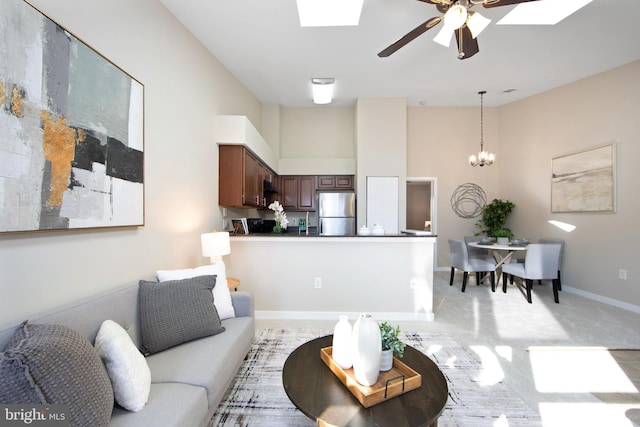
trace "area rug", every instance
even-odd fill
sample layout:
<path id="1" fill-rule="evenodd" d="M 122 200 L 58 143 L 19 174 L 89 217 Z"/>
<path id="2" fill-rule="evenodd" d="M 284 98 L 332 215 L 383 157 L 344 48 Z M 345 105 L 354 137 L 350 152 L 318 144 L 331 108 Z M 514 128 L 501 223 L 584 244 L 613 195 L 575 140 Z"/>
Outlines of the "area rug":
<path id="1" fill-rule="evenodd" d="M 234 381 L 210 422 L 208 427 L 225 426 L 277 426 L 310 427 L 317 424 L 295 408 L 288 398 L 282 385 L 282 368 L 287 357 L 298 346 L 317 337 L 328 335 L 328 331 L 292 329 L 266 329 L 257 332 L 255 340 L 247 359 L 240 369 Z M 402 340 L 430 357 L 440 368 L 448 381 L 449 398 L 439 422 L 439 427 L 472 426 L 542 426 L 540 416 L 529 407 L 504 384 L 500 382 L 489 385 L 482 384 L 483 366 L 473 351 L 461 345 L 448 335 L 439 333 L 402 333 Z"/>

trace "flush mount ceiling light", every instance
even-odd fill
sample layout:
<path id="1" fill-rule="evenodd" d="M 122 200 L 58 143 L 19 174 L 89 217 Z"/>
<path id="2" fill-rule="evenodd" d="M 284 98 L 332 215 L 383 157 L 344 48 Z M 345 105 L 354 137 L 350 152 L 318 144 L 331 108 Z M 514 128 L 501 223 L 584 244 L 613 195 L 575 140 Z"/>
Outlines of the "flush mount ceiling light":
<path id="1" fill-rule="evenodd" d="M 297 0 L 297 4 L 300 23 L 301 27 L 343 26 L 354 26 L 358 25 L 364 0 Z"/>
<path id="2" fill-rule="evenodd" d="M 311 78 L 312 86 L 313 102 L 316 104 L 328 104 L 332 102 L 333 92 L 335 82 L 335 78 Z"/>
<path id="3" fill-rule="evenodd" d="M 482 167 L 486 165 L 487 167 L 493 164 L 495 160 L 495 154 L 491 153 L 484 150 L 483 131 L 483 96 L 487 91 L 480 91 L 479 94 L 481 98 L 481 134 L 480 151 L 477 155 L 473 154 L 469 156 L 468 160 L 470 165 L 474 167 L 478 166 Z"/>
<path id="4" fill-rule="evenodd" d="M 586 5 L 593 0 L 564 0 L 560 1 L 550 0 L 538 0 L 520 4 L 512 10 L 499 21 L 498 20 L 497 25 L 554 25 Z"/>

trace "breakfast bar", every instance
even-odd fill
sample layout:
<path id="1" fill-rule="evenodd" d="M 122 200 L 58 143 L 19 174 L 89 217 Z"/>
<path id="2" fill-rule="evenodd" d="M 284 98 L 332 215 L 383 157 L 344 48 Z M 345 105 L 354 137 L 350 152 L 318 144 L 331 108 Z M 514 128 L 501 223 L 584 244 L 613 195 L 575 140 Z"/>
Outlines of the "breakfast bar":
<path id="1" fill-rule="evenodd" d="M 231 236 L 231 254 L 226 256 L 227 274 L 240 279 L 243 289 L 254 293 L 256 318 L 336 319 L 339 314 L 356 315 L 362 312 L 368 312 L 381 319 L 392 320 L 433 320 L 433 278 L 436 237 L 399 235 L 387 236 L 310 236 L 286 233 L 282 234 L 263 234 Z"/>

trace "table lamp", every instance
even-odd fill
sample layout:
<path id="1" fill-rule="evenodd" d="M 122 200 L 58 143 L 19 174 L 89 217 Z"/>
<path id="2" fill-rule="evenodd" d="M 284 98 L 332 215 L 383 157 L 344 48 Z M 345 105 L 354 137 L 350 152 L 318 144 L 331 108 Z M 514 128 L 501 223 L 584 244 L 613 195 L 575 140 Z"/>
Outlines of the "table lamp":
<path id="1" fill-rule="evenodd" d="M 228 232 L 219 232 L 215 231 L 211 233 L 206 233 L 201 235 L 202 255 L 210 258 L 212 264 L 222 260 L 222 256 L 230 254 L 230 241 Z"/>

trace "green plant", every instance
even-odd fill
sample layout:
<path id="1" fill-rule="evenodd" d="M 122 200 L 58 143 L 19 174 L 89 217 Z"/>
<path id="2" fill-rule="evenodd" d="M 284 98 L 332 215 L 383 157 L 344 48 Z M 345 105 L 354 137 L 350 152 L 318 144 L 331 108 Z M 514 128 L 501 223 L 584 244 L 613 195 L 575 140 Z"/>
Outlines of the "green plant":
<path id="1" fill-rule="evenodd" d="M 512 235 L 511 230 L 503 226 L 515 207 L 515 204 L 507 200 L 495 199 L 492 202 L 484 206 L 482 210 L 482 219 L 475 224 L 480 230 L 478 234 L 485 234 L 488 236 L 499 237 L 495 234 L 499 230 L 506 230 L 508 235 L 500 237 L 511 237 Z"/>
<path id="2" fill-rule="evenodd" d="M 395 327 L 391 326 L 388 322 L 384 322 L 379 324 L 381 334 L 382 348 L 383 351 L 388 350 L 393 350 L 393 354 L 398 357 L 402 358 L 404 354 L 404 349 L 406 344 L 401 341 L 398 337 L 400 330 L 399 326 Z"/>
<path id="3" fill-rule="evenodd" d="M 512 234 L 510 230 L 508 229 L 499 229 L 494 231 L 492 237 L 499 238 L 504 238 L 502 237 L 511 238 L 512 236 Z"/>

